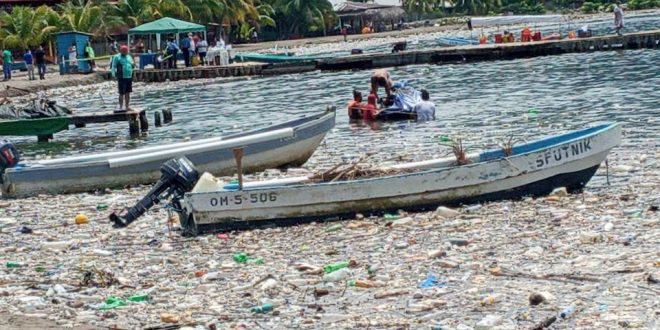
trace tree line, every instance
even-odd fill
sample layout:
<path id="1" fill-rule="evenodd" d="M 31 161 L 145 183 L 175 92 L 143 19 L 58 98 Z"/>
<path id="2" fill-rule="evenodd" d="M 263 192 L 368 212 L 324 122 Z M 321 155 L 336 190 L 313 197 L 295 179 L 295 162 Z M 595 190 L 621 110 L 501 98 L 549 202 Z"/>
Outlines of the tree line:
<path id="1" fill-rule="evenodd" d="M 77 31 L 91 33 L 99 37 L 107 36 L 122 29 L 131 28 L 162 17 L 173 17 L 202 24 L 213 23 L 222 25 L 226 35 L 233 41 L 248 40 L 254 30 L 269 32 L 271 39 L 322 35 L 337 28 L 338 20 L 329 0 L 120 0 L 112 3 L 104 0 L 70 0 L 54 7 L 13 7 L 11 11 L 0 12 L 0 39 L 3 47 L 19 48 L 34 47 L 48 40 L 52 32 L 63 31 Z M 587 12 L 611 10 L 613 1 L 605 0 L 578 1 L 574 0 L 551 0 L 547 1 L 517 0 L 402 0 L 403 8 L 413 17 L 437 17 L 449 15 L 493 15 L 502 13 L 525 14 L 542 14 L 548 11 L 580 10 Z M 660 7 L 660 0 L 627 0 L 628 9 L 640 9 Z M 353 0 L 365 2 L 370 0 Z"/>

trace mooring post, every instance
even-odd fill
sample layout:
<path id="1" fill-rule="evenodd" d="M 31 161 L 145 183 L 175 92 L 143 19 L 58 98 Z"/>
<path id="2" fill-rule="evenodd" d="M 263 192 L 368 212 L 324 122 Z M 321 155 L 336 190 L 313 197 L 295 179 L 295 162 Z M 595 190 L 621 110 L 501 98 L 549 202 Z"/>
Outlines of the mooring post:
<path id="1" fill-rule="evenodd" d="M 160 127 L 162 126 L 161 117 L 161 113 L 156 111 L 155 113 L 154 111 L 154 123 L 155 127 Z"/>
<path id="2" fill-rule="evenodd" d="M 39 135 L 37 136 L 39 144 L 40 143 L 46 143 L 53 139 L 53 134 L 49 134 L 45 135 Z"/>
<path id="3" fill-rule="evenodd" d="M 128 114 L 129 129 L 130 137 L 139 136 L 140 132 L 140 123 L 137 114 Z"/>
<path id="4" fill-rule="evenodd" d="M 147 132 L 149 128 L 148 119 L 147 120 L 146 110 L 145 112 L 144 110 L 140 112 L 139 115 L 140 128 L 142 132 Z"/>
<path id="5" fill-rule="evenodd" d="M 170 123 L 172 120 L 172 114 L 171 109 L 164 109 L 162 110 L 163 118 L 164 123 Z"/>
<path id="6" fill-rule="evenodd" d="M 233 152 L 237 166 L 237 173 L 239 184 L 239 190 L 243 190 L 243 179 L 242 175 L 243 173 L 242 162 L 243 152 L 243 148 L 237 148 L 233 149 Z"/>
<path id="7" fill-rule="evenodd" d="M 83 128 L 87 125 L 84 123 L 76 123 L 74 126 L 77 128 Z"/>

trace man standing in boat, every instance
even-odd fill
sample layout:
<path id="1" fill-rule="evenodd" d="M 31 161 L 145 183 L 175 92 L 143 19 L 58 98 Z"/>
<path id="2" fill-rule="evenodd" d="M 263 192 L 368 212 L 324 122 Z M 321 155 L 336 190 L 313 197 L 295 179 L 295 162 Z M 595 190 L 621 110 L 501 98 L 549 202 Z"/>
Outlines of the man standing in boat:
<path id="1" fill-rule="evenodd" d="M 130 111 L 130 94 L 132 91 L 132 79 L 135 63 L 132 57 L 129 53 L 129 49 L 127 45 L 122 45 L 120 48 L 120 53 L 114 56 L 113 57 L 111 63 L 111 75 L 117 78 L 118 83 L 119 101 L 119 111 Z"/>
<path id="2" fill-rule="evenodd" d="M 377 95 L 379 87 L 384 87 L 387 97 L 392 96 L 392 82 L 388 71 L 384 69 L 376 69 L 372 75 L 371 80 L 371 94 Z"/>
<path id="3" fill-rule="evenodd" d="M 622 34 L 621 30 L 624 28 L 623 15 L 623 10 L 621 7 L 621 3 L 620 1 L 616 1 L 613 11 L 614 13 L 614 23 L 616 31 L 617 34 L 621 36 Z"/>

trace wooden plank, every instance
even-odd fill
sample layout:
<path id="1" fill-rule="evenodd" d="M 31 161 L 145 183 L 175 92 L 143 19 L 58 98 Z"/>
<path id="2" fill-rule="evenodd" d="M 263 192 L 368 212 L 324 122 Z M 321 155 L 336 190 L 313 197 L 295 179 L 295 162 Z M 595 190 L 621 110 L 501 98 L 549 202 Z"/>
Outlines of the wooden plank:
<path id="1" fill-rule="evenodd" d="M 129 121 L 133 118 L 139 117 L 139 116 L 146 111 L 143 109 L 138 109 L 131 111 L 114 113 L 116 112 L 100 112 L 92 113 L 76 114 L 70 117 L 71 124 L 76 125 L 84 124 L 103 123 L 116 122 Z"/>

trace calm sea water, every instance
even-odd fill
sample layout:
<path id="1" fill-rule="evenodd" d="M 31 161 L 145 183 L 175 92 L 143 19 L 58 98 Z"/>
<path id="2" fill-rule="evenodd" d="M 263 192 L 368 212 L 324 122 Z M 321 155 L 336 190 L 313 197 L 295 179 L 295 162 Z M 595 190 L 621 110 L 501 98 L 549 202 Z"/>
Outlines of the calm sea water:
<path id="1" fill-rule="evenodd" d="M 487 148 L 512 135 L 525 140 L 584 127 L 598 122 L 617 121 L 625 125 L 624 148 L 657 149 L 660 143 L 660 49 L 571 54 L 515 60 L 443 65 L 420 65 L 392 68 L 391 73 L 395 79 L 407 79 L 416 87 L 428 89 L 438 109 L 436 121 L 423 123 L 407 122 L 380 123 L 377 127 L 349 124 L 345 108 L 354 88 L 367 92 L 370 71 L 317 72 L 221 83 L 206 83 L 166 90 L 152 91 L 143 86 L 135 92 L 134 105 L 148 109 L 150 121 L 154 111 L 170 107 L 174 114 L 174 123 L 160 128 L 152 128 L 148 136 L 137 139 L 128 139 L 126 123 L 116 123 L 105 126 L 95 125 L 56 134 L 56 142 L 45 145 L 35 143 L 33 138 L 15 140 L 27 158 L 42 157 L 46 154 L 60 156 L 115 149 L 123 149 L 179 141 L 185 138 L 200 138 L 255 128 L 324 110 L 327 105 L 337 105 L 337 125 L 309 163 L 310 167 L 326 166 L 363 153 L 374 153 L 373 161 L 399 156 L 422 159 L 448 154 L 448 149 L 439 145 L 439 137 L 443 135 L 462 139 L 470 151 Z M 84 97 L 73 104 L 78 111 L 96 110 L 103 102 L 97 93 Z M 104 98 L 106 103 L 115 98 L 111 91 Z"/>

